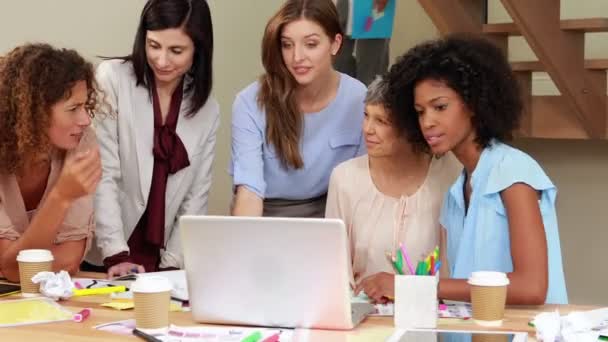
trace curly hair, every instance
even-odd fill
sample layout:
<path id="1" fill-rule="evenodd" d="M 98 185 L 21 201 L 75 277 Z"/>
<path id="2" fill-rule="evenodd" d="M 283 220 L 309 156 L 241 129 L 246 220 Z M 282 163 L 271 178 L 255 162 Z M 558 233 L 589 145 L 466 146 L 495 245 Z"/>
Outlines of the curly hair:
<path id="1" fill-rule="evenodd" d="M 36 155 L 50 153 L 53 149 L 48 137 L 48 131 L 51 121 L 51 107 L 58 102 L 71 96 L 71 90 L 77 81 L 86 81 L 88 92 L 85 108 L 91 117 L 98 108 L 100 93 L 96 84 L 93 65 L 78 54 L 75 50 L 57 49 L 47 44 L 27 44 L 14 49 L 0 59 L 0 173 L 11 174 L 22 170 L 26 161 Z"/>
<path id="2" fill-rule="evenodd" d="M 460 96 L 466 106 L 473 114 L 471 122 L 476 134 L 476 143 L 485 148 L 493 138 L 502 141 L 511 140 L 513 131 L 518 128 L 522 112 L 522 102 L 518 83 L 503 52 L 488 40 L 478 36 L 466 34 L 457 34 L 419 44 L 397 59 L 396 63 L 391 67 L 386 77 L 389 84 L 388 99 L 394 112 L 397 123 L 405 132 L 409 140 L 417 150 L 429 151 L 429 148 L 419 126 L 418 115 L 414 106 L 414 88 L 422 81 L 431 79 L 443 82 Z"/>

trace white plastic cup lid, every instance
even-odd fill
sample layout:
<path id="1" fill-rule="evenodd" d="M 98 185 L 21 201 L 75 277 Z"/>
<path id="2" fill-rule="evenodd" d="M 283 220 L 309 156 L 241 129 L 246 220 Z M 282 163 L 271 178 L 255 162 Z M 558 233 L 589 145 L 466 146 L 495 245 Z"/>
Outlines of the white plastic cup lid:
<path id="1" fill-rule="evenodd" d="M 505 272 L 485 271 L 479 271 L 477 272 L 472 272 L 471 276 L 468 280 L 469 285 L 483 286 L 504 286 L 509 285 L 510 282 Z"/>
<path id="2" fill-rule="evenodd" d="M 21 250 L 18 254 L 16 260 L 19 262 L 44 262 L 53 261 L 54 258 L 50 250 L 40 249 L 29 249 L 25 250 Z"/>
<path id="3" fill-rule="evenodd" d="M 137 277 L 136 281 L 131 284 L 131 291 L 141 293 L 154 293 L 172 291 L 172 286 L 170 282 L 166 277 L 158 276 L 145 276 L 141 275 Z"/>

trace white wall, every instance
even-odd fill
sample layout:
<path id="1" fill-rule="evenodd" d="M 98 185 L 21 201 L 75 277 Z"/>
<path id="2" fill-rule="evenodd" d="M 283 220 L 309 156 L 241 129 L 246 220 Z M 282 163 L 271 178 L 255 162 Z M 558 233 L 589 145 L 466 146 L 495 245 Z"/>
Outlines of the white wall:
<path id="1" fill-rule="evenodd" d="M 603 263 L 606 257 L 604 244 L 608 243 L 608 215 L 606 194 L 608 194 L 608 141 L 572 141 L 527 139 L 516 144 L 537 158 L 560 189 L 558 200 L 558 209 L 565 267 L 571 302 L 582 303 L 608 304 L 603 284 L 608 283 L 608 271 Z M 129 52 L 140 12 L 145 0 L 56 0 L 50 1 L 30 0 L 4 1 L 0 13 L 0 53 L 4 53 L 13 47 L 27 41 L 46 41 L 57 45 L 75 48 L 90 58 L 99 55 L 123 55 Z M 283 0 L 209 0 L 213 16 L 215 36 L 214 93 L 221 106 L 221 124 L 219 133 L 210 202 L 210 213 L 227 214 L 230 198 L 231 181 L 226 172 L 230 153 L 230 128 L 231 106 L 234 95 L 262 72 L 259 47 L 265 22 Z M 394 35 L 391 45 L 391 60 L 416 43 L 436 36 L 436 30 L 416 0 L 399 0 Z M 608 16 L 608 0 L 562 0 L 562 17 L 567 18 L 590 16 Z M 589 57 L 608 57 L 608 46 L 604 37 L 596 38 L 597 34 L 587 40 L 592 41 L 586 52 Z M 490 21 L 510 21 L 497 0 L 490 0 Z M 512 44 L 512 59 L 535 59 L 522 41 Z M 556 93 L 548 80 L 541 75 L 535 79 L 535 93 Z"/>
<path id="2" fill-rule="evenodd" d="M 10 0 L 2 2 L 0 13 L 0 53 L 4 53 L 16 46 L 26 42 L 47 42 L 58 46 L 74 48 L 90 58 L 99 55 L 113 56 L 127 54 L 130 50 L 134 33 L 138 23 L 139 13 L 145 2 L 144 0 L 106 0 L 102 1 L 86 0 L 60 0 L 50 1 L 28 0 Z"/>
<path id="3" fill-rule="evenodd" d="M 234 96 L 243 88 L 255 80 L 263 71 L 260 54 L 260 46 L 263 32 L 266 22 L 283 1 L 279 0 L 211 0 L 209 3 L 212 11 L 215 37 L 214 76 L 214 91 L 221 107 L 221 116 L 222 122 L 217 142 L 216 159 L 214 170 L 214 183 L 211 190 L 210 213 L 217 214 L 227 214 L 231 197 L 231 179 L 226 170 L 230 159 L 230 135 L 231 109 Z"/>

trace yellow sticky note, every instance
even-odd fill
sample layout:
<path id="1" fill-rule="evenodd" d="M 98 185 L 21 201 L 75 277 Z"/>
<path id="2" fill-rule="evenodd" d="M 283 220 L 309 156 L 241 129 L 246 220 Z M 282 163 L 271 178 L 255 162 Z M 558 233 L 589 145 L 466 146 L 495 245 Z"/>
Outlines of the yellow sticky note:
<path id="1" fill-rule="evenodd" d="M 120 300 L 122 301 L 115 301 L 101 304 L 101 306 L 107 307 L 119 310 L 124 310 L 133 309 L 134 305 L 133 301 L 124 301 Z"/>
<path id="2" fill-rule="evenodd" d="M 182 305 L 179 303 L 173 301 L 170 303 L 170 307 L 169 311 L 172 312 L 181 312 L 182 310 Z"/>

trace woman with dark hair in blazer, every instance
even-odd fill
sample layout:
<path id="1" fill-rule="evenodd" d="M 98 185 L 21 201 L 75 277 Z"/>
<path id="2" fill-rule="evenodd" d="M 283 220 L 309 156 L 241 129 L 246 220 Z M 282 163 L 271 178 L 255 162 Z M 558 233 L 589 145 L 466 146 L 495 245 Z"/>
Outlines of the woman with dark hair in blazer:
<path id="1" fill-rule="evenodd" d="M 106 60 L 98 66 L 97 79 L 110 106 L 106 112 L 115 114 L 117 119 L 106 118 L 97 122 L 96 126 L 102 159 L 103 175 L 96 196 L 96 247 L 87 257 L 88 264 L 103 265 L 109 276 L 171 268 L 180 268 L 183 264 L 178 225 L 179 216 L 187 214 L 206 214 L 219 115 L 218 103 L 210 96 L 212 85 L 213 32 L 209 7 L 205 0 L 149 0 L 144 7 L 136 35 L 132 53 L 126 57 Z"/>

